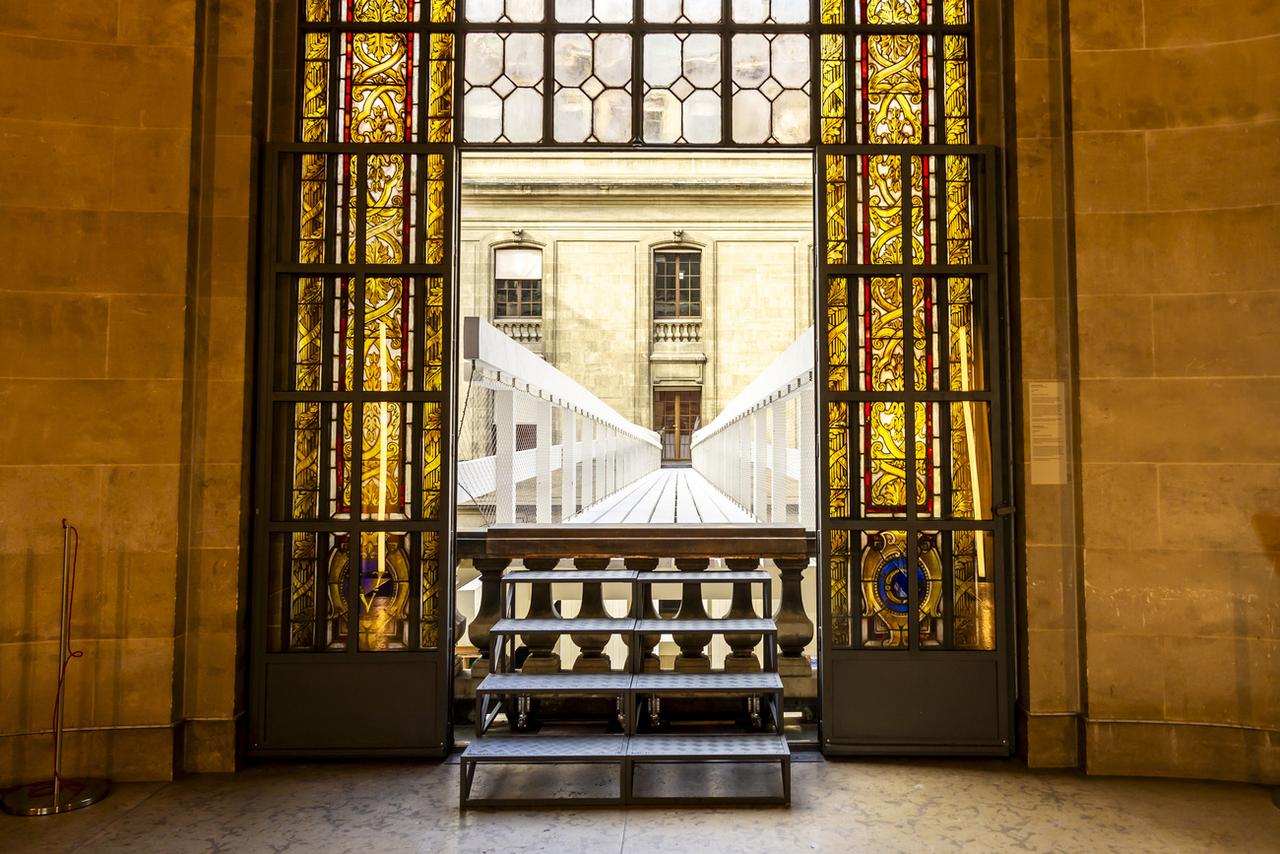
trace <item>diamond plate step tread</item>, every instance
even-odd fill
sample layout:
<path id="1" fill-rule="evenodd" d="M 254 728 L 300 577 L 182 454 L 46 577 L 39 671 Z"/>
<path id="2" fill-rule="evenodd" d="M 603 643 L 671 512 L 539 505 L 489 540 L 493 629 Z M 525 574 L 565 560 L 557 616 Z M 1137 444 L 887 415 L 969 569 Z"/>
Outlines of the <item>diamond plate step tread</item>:
<path id="1" fill-rule="evenodd" d="M 772 619 L 677 619 L 653 619 L 637 621 L 636 630 L 643 633 L 684 633 L 699 632 L 748 634 L 755 633 L 776 633 L 776 625 Z"/>
<path id="2" fill-rule="evenodd" d="M 585 759 L 622 759 L 626 754 L 627 744 L 625 736 L 617 735 L 582 736 L 535 736 L 483 736 L 471 742 L 462 755 L 463 760 L 491 760 L 517 763 L 523 759 L 542 761 Z"/>
<path id="3" fill-rule="evenodd" d="M 638 674 L 634 677 L 631 687 L 633 691 L 644 692 L 680 691 L 689 692 L 711 692 L 780 691 L 783 687 L 781 676 L 776 673 L 719 673 L 678 673 Z"/>
<path id="4" fill-rule="evenodd" d="M 505 674 L 489 673 L 476 688 L 478 694 L 509 693 L 542 694 L 547 693 L 581 694 L 586 693 L 624 693 L 630 688 L 633 678 L 631 674 L 620 673 L 614 674 Z"/>
<path id="5" fill-rule="evenodd" d="M 642 582 L 687 583 L 747 582 L 761 582 L 771 580 L 770 574 L 762 571 L 722 571 L 710 570 L 676 571 L 647 571 L 637 573 L 636 580 Z"/>
<path id="6" fill-rule="evenodd" d="M 785 736 L 773 734 L 733 734 L 729 735 L 640 735 L 631 737 L 627 746 L 627 756 L 634 758 L 682 758 L 689 759 L 712 758 L 739 758 L 780 759 L 791 755 Z"/>
<path id="7" fill-rule="evenodd" d="M 504 583 L 515 583 L 568 582 L 572 583 L 585 582 L 614 582 L 629 583 L 635 579 L 637 572 L 633 570 L 567 570 L 515 570 L 504 574 L 501 580 Z"/>
<path id="8" fill-rule="evenodd" d="M 528 634 L 541 633 L 564 634 L 593 632 L 598 633 L 626 633 L 632 630 L 636 621 L 631 618 L 559 619 L 523 618 L 519 619 L 505 618 L 498 621 L 491 629 L 491 633 L 510 634 Z"/>

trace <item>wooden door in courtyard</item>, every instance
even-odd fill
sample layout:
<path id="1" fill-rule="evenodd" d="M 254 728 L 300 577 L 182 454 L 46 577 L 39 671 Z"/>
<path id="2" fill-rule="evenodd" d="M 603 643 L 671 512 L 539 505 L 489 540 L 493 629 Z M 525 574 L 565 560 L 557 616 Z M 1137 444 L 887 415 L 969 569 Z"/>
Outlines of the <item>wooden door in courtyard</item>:
<path id="1" fill-rule="evenodd" d="M 663 445 L 663 462 L 687 462 L 691 460 L 691 441 L 693 432 L 700 426 L 701 406 L 701 389 L 680 389 L 676 390 L 654 390 L 655 429 L 661 434 Z"/>

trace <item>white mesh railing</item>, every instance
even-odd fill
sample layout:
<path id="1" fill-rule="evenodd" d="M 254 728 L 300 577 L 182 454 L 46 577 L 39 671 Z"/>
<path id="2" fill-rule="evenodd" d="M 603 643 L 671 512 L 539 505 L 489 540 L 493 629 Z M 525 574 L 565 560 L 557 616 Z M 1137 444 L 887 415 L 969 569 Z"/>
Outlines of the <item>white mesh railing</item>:
<path id="1" fill-rule="evenodd" d="M 468 316 L 463 323 L 463 379 L 458 440 L 457 503 L 460 528 L 481 528 L 511 522 L 550 523 L 563 521 L 661 466 L 661 447 L 658 434 L 628 421 L 583 386 L 481 318 Z"/>
<path id="2" fill-rule="evenodd" d="M 692 468 L 763 522 L 801 524 L 811 531 L 815 528 L 815 492 L 814 330 L 811 326 L 800 337 L 724 408 L 716 418 L 692 435 Z"/>

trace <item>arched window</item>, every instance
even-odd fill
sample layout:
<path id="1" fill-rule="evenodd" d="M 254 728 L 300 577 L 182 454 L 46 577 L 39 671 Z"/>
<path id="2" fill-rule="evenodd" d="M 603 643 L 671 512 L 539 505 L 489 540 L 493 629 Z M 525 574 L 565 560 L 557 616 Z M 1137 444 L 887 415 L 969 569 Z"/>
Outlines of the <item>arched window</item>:
<path id="1" fill-rule="evenodd" d="M 542 251 L 536 248 L 505 247 L 494 250 L 494 300 L 493 317 L 498 318 L 540 318 L 542 314 Z"/>
<path id="2" fill-rule="evenodd" d="M 701 251 L 685 249 L 664 249 L 654 252 L 654 315 L 655 319 L 678 318 L 695 318 L 701 316 Z"/>

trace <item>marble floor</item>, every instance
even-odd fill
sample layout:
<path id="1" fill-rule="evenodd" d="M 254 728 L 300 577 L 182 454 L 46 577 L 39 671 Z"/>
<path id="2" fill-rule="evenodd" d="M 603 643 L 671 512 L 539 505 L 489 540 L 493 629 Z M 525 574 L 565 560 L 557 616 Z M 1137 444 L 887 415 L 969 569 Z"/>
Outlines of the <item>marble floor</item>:
<path id="1" fill-rule="evenodd" d="M 647 854 L 742 852 L 1042 852 L 1280 852 L 1280 812 L 1266 788 L 1245 785 L 1144 779 L 1089 778 L 1069 773 L 1030 772 L 1014 761 L 826 760 L 802 753 L 793 766 L 794 804 L 789 808 L 656 809 L 569 809 L 534 811 L 457 811 L 457 763 L 343 763 L 258 766 L 235 775 L 202 775 L 167 784 L 118 784 L 105 802 L 75 813 L 45 819 L 19 819 L 0 814 L 0 852 L 363 852 L 643 852 Z M 559 785 L 542 767 L 525 781 L 540 791 Z M 607 783 L 576 778 L 574 790 L 588 792 Z"/>

